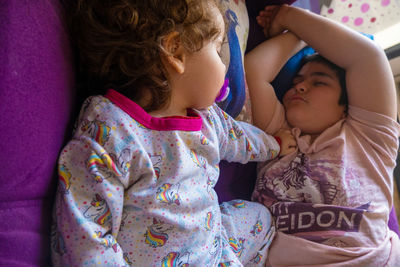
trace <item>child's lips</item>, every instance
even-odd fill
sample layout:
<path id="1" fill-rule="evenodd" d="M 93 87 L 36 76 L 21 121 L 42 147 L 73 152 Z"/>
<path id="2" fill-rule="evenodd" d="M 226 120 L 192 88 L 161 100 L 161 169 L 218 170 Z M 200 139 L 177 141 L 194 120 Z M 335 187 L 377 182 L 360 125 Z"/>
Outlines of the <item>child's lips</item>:
<path id="1" fill-rule="evenodd" d="M 289 98 L 289 102 L 296 101 L 301 101 L 306 102 L 306 100 L 302 97 L 299 95 L 295 95 Z"/>

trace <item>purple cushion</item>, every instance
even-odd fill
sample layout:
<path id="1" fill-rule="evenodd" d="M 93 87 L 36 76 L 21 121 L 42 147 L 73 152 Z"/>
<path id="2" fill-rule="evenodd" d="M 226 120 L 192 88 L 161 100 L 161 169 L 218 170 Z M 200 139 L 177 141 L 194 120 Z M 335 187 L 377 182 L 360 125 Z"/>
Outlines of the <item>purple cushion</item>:
<path id="1" fill-rule="evenodd" d="M 217 184 L 216 183 L 215 189 L 218 195 L 218 199 L 220 203 L 232 200 L 233 199 L 239 199 L 250 200 L 253 189 L 255 185 L 256 173 L 256 163 L 252 162 L 247 164 L 232 163 L 225 161 L 221 161 L 220 166 L 220 172 L 221 174 Z"/>
<path id="2" fill-rule="evenodd" d="M 55 175 L 56 160 L 64 141 L 71 115 L 74 101 L 71 53 L 61 14 L 61 6 L 57 0 L 39 0 L 37 1 L 2 1 L 0 8 L 1 25 L 0 30 L 0 115 L 0 203 L 0 241 L 0 266 L 47 266 L 49 255 L 49 240 L 52 205 L 56 182 Z"/>
<path id="3" fill-rule="evenodd" d="M 389 218 L 388 225 L 390 229 L 396 233 L 400 238 L 400 233 L 398 221 L 396 213 L 395 208 L 393 207 L 390 213 Z"/>

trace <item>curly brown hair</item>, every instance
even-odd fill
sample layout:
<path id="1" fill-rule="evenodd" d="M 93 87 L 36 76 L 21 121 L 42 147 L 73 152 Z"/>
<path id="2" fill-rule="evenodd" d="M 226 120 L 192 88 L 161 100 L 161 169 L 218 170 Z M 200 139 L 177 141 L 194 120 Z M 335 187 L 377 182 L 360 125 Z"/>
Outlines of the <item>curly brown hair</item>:
<path id="1" fill-rule="evenodd" d="M 113 88 L 135 101 L 139 101 L 144 95 L 144 89 L 149 90 L 151 97 L 147 105 L 142 108 L 149 112 L 159 109 L 168 103 L 171 93 L 167 83 L 167 77 L 165 68 L 162 63 L 161 56 L 163 52 L 162 39 L 172 32 L 178 32 L 182 44 L 188 51 L 193 52 L 200 50 L 203 46 L 204 42 L 218 36 L 221 30 L 216 23 L 210 11 L 210 4 L 218 5 L 215 0 L 112 0 L 108 1 L 90 0 L 77 0 L 76 4 L 70 6 L 69 22 L 73 44 L 77 50 L 78 64 L 80 75 L 97 87 L 92 93 L 102 93 L 108 88 Z"/>

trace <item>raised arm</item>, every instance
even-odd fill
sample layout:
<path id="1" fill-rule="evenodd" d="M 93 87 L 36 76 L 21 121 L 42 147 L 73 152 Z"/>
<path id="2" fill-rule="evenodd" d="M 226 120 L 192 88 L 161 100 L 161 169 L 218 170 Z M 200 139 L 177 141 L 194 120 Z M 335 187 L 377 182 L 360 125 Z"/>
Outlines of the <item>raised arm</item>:
<path id="1" fill-rule="evenodd" d="M 277 8 L 273 29 L 286 29 L 293 33 L 312 47 L 323 56 L 346 70 L 346 82 L 348 93 L 349 104 L 355 106 L 392 117 L 394 120 L 396 117 L 396 94 L 394 82 L 389 64 L 384 51 L 371 40 L 347 27 L 323 17 L 299 8 L 284 5 Z"/>
<path id="2" fill-rule="evenodd" d="M 304 43 L 295 35 L 289 32 L 275 36 L 260 44 L 245 56 L 245 61 L 246 78 L 249 89 L 253 118 L 253 123 L 264 131 L 272 119 L 274 111 L 278 101 L 273 88 L 270 84 L 290 57 L 304 47 Z"/>

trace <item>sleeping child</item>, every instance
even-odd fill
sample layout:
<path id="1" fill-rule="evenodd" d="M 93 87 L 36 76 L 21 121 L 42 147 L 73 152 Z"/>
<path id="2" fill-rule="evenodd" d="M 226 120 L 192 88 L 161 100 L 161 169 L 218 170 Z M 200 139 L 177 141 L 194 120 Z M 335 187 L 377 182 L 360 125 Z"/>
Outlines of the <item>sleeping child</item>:
<path id="1" fill-rule="evenodd" d="M 245 60 L 246 76 L 249 88 L 255 125 L 271 134 L 282 128 L 290 129 L 297 142 L 296 151 L 259 165 L 257 181 L 252 198 L 268 207 L 274 217 L 277 234 L 271 245 L 267 261 L 269 266 L 400 266 L 400 242 L 398 236 L 388 228 L 388 217 L 393 204 L 393 173 L 397 153 L 400 128 L 396 120 L 396 92 L 391 70 L 384 52 L 372 41 L 358 33 L 316 14 L 294 7 L 285 5 L 266 7 L 256 19 L 270 38 L 247 54 Z M 307 58 L 295 77 L 290 89 L 285 93 L 281 104 L 278 100 L 270 83 L 289 57 L 304 46 L 303 40 L 319 53 Z"/>
<path id="2" fill-rule="evenodd" d="M 236 162 L 265 161 L 290 152 L 293 148 L 281 149 L 276 139 L 251 125 L 235 121 L 213 103 L 223 85 L 226 68 L 219 56 L 225 29 L 224 21 L 216 2 L 212 0 L 196 0 L 108 1 L 80 0 L 72 18 L 74 34 L 81 59 L 89 75 L 102 82 L 105 88 L 111 88 L 106 94 L 89 97 L 82 106 L 73 138 L 62 151 L 58 162 L 59 184 L 54 211 L 55 221 L 52 233 L 52 261 L 55 266 L 219 266 L 263 266 L 274 234 L 270 212 L 262 204 L 240 200 L 235 200 L 219 206 L 214 187 L 219 176 L 219 162 L 223 159 Z M 277 137 L 283 145 L 292 138 L 287 133 Z"/>

